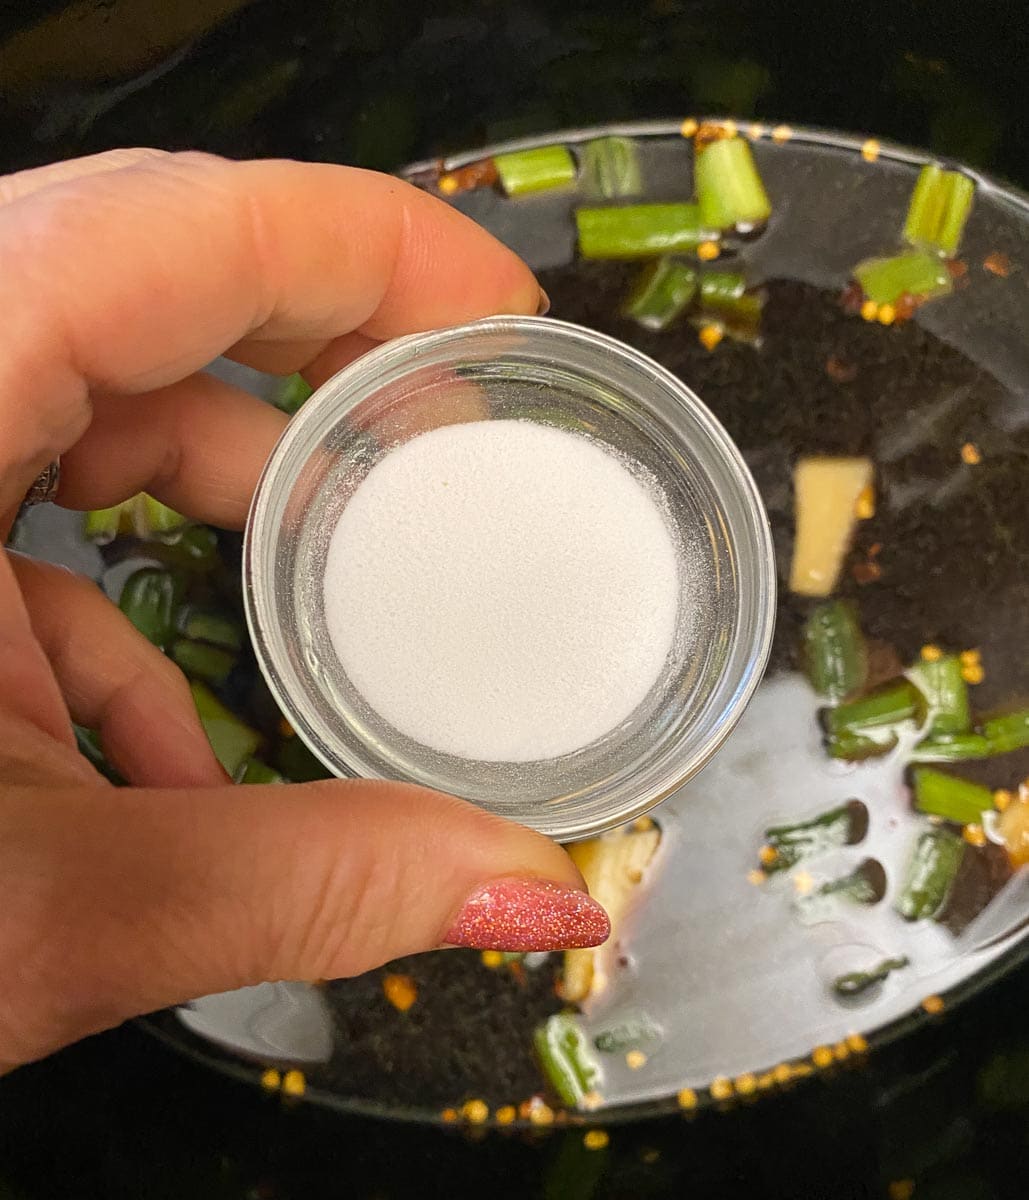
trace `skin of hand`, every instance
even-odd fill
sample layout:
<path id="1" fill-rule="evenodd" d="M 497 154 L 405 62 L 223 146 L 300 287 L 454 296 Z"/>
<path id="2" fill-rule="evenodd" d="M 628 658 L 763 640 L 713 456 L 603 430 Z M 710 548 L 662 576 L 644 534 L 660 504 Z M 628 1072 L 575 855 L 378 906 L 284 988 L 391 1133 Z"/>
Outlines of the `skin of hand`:
<path id="1" fill-rule="evenodd" d="M 592 944 L 607 936 L 606 920 L 565 852 L 547 839 L 452 798 L 402 784 L 355 781 L 269 787 L 232 787 L 210 750 L 181 673 L 137 632 L 91 581 L 7 550 L 0 554 L 0 1051 L 0 1070 L 8 1070 L 136 1014 L 263 980 L 339 978 L 448 941 L 483 946 L 519 930 L 541 947 Z M 144 490 L 197 520 L 240 529 L 261 467 L 287 419 L 280 412 L 201 370 L 220 354 L 272 373 L 302 372 L 315 385 L 382 339 L 500 312 L 535 313 L 546 301 L 528 268 L 486 232 L 444 204 L 392 177 L 333 165 L 273 161 L 232 163 L 207 155 L 123 150 L 0 178 L 0 532 L 6 538 L 25 492 L 46 464 L 61 455 L 60 504 L 77 510 L 109 506 Z M 76 750 L 72 721 L 99 731 L 106 753 L 131 787 L 110 787 Z"/>

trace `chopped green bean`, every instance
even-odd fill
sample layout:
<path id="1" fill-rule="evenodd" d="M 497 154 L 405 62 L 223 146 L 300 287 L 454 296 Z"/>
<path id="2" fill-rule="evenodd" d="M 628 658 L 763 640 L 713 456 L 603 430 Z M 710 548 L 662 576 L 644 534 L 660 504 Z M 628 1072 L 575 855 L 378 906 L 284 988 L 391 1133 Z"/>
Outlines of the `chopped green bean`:
<path id="1" fill-rule="evenodd" d="M 301 374 L 296 373 L 284 379 L 272 399 L 272 403 L 282 411 L 290 415 L 294 415 L 312 394 L 313 390 Z"/>
<path id="2" fill-rule="evenodd" d="M 144 567 L 131 574 L 124 583 L 118 605 L 135 627 L 154 644 L 163 648 L 174 635 L 177 614 L 184 591 L 183 581 L 178 574 L 158 567 Z"/>
<path id="3" fill-rule="evenodd" d="M 691 268 L 668 258 L 659 258 L 644 268 L 623 308 L 623 314 L 648 329 L 663 330 L 685 311 L 697 293 L 697 272 Z"/>
<path id="4" fill-rule="evenodd" d="M 241 784 L 283 784 L 287 781 L 282 775 L 257 758 L 250 757 L 243 764 L 242 769 L 238 772 L 236 781 Z"/>
<path id="5" fill-rule="evenodd" d="M 843 997 L 852 997 L 861 994 L 876 984 L 883 982 L 892 972 L 908 966 L 909 962 L 907 957 L 886 958 L 870 970 L 851 972 L 838 976 L 834 981 L 833 987 L 837 994 Z"/>
<path id="6" fill-rule="evenodd" d="M 299 736 L 293 735 L 280 742 L 273 759 L 274 766 L 291 782 L 307 782 L 331 778 L 331 773 L 309 749 Z"/>
<path id="7" fill-rule="evenodd" d="M 237 664 L 237 655 L 221 647 L 185 638 L 179 638 L 172 642 L 169 655 L 189 678 L 203 680 L 218 686 L 224 684 Z"/>
<path id="8" fill-rule="evenodd" d="M 262 736 L 246 724 L 220 701 L 204 683 L 192 680 L 190 687 L 200 719 L 216 756 L 224 769 L 233 778 L 237 777 L 260 744 Z"/>
<path id="9" fill-rule="evenodd" d="M 981 733 L 962 733 L 953 735 L 944 735 L 925 739 L 917 744 L 912 754 L 912 761 L 921 762 L 956 762 L 980 759 L 989 757 L 994 753 L 988 740 Z"/>
<path id="10" fill-rule="evenodd" d="M 685 203 L 664 203 L 601 208 L 580 208 L 575 211 L 580 255 L 588 259 L 629 259 L 655 257 L 665 254 L 695 250 L 704 241 L 717 240 L 717 236 L 701 224 L 697 205 Z"/>
<path id="11" fill-rule="evenodd" d="M 218 565 L 219 557 L 218 536 L 214 529 L 206 525 L 191 525 L 149 543 L 150 553 L 164 562 L 195 572 L 207 571 Z"/>
<path id="12" fill-rule="evenodd" d="M 756 167 L 749 144 L 745 139 L 735 137 L 715 140 L 697 151 L 694 166 L 695 186 L 702 224 L 718 230 L 736 229 L 745 232 L 766 222 L 771 213 L 771 205 Z"/>
<path id="13" fill-rule="evenodd" d="M 937 916 L 943 908 L 963 858 L 966 844 L 960 835 L 942 827 L 929 830 L 921 834 L 916 843 L 896 905 L 898 913 L 908 920 L 917 920 Z"/>
<path id="14" fill-rule="evenodd" d="M 877 731 L 888 732 L 907 721 L 921 718 L 924 704 L 920 693 L 909 680 L 899 679 L 864 696 L 834 708 L 823 710 L 823 722 L 828 733 L 836 735 L 848 733 L 874 737 Z"/>
<path id="15" fill-rule="evenodd" d="M 608 136 L 587 141 L 581 150 L 581 186 L 583 194 L 588 200 L 604 200 L 623 199 L 640 195 L 643 189 L 638 148 L 635 139 L 617 136 Z"/>
<path id="16" fill-rule="evenodd" d="M 986 720 L 981 724 L 981 731 L 991 748 L 991 754 L 1005 753 L 1029 746 L 1029 709 L 1023 709 Z"/>
<path id="17" fill-rule="evenodd" d="M 884 755 L 895 749 L 898 744 L 898 734 L 903 725 L 897 727 L 871 731 L 866 735 L 844 731 L 838 734 L 827 734 L 825 744 L 828 757 L 844 761 L 857 762 Z M 914 730 L 914 722 L 909 722 L 910 728 Z"/>
<path id="18" fill-rule="evenodd" d="M 768 828 L 764 833 L 766 848 L 762 855 L 762 861 L 769 873 L 790 868 L 803 859 L 821 854 L 832 848 L 859 842 L 867 832 L 868 814 L 866 806 L 860 801 L 854 800 L 827 811 L 811 819 L 793 824 Z"/>
<path id="19" fill-rule="evenodd" d="M 576 182 L 576 162 L 566 146 L 554 145 L 493 156 L 501 187 L 508 196 L 518 196 L 570 187 Z"/>
<path id="20" fill-rule="evenodd" d="M 983 812 L 993 808 L 993 794 L 988 788 L 934 769 L 919 767 L 912 770 L 912 782 L 915 807 L 921 812 L 963 825 L 981 822 Z"/>
<path id="21" fill-rule="evenodd" d="M 960 172 L 945 170 L 935 163 L 923 167 L 913 191 L 903 231 L 904 237 L 910 244 L 936 250 L 948 256 L 956 253 L 967 218 L 971 209 L 975 187 L 974 180 Z"/>
<path id="22" fill-rule="evenodd" d="M 929 737 L 967 733 L 971 727 L 971 715 L 968 696 L 968 688 L 962 674 L 962 666 L 957 655 L 945 655 L 934 661 L 919 661 L 906 674 L 922 694 L 926 702 L 927 716 L 926 732 Z"/>
<path id="23" fill-rule="evenodd" d="M 866 298 L 878 305 L 893 304 L 905 293 L 915 299 L 927 299 L 948 294 L 952 291 L 953 282 L 945 263 L 939 257 L 924 251 L 911 251 L 894 256 L 869 258 L 858 264 L 853 273 Z"/>
<path id="24" fill-rule="evenodd" d="M 886 875 L 881 863 L 875 859 L 867 859 L 848 874 L 822 884 L 816 894 L 822 896 L 838 895 L 859 904 L 874 905 L 882 899 L 886 890 Z"/>
<path id="25" fill-rule="evenodd" d="M 196 641 L 207 642 L 225 649 L 238 652 L 243 648 L 244 632 L 239 622 L 220 613 L 191 608 L 187 608 L 179 614 L 178 627 L 181 634 L 185 637 Z"/>
<path id="26" fill-rule="evenodd" d="M 807 674 L 816 693 L 832 701 L 839 701 L 862 688 L 867 677 L 868 665 L 867 649 L 854 606 L 846 601 L 835 600 L 820 605 L 812 611 L 805 625 L 803 637 L 804 662 Z"/>
<path id="27" fill-rule="evenodd" d="M 536 1029 L 534 1037 L 535 1050 L 548 1080 L 563 1103 L 570 1107 L 577 1106 L 588 1092 L 595 1090 L 600 1078 L 600 1070 L 591 1053 L 588 1041 L 575 1016 L 568 1013 L 557 1013 Z"/>
<path id="28" fill-rule="evenodd" d="M 603 1054 L 618 1054 L 653 1042 L 660 1037 L 660 1033 L 648 1016 L 642 1014 L 637 1017 L 630 1018 L 611 1028 L 601 1032 L 594 1037 L 593 1044 Z"/>

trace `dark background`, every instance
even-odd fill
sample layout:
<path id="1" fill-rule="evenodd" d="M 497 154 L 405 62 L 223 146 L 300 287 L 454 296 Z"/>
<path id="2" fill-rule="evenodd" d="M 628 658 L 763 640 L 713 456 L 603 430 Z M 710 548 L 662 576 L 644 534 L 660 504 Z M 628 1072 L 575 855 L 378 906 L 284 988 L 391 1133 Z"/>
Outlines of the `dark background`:
<path id="1" fill-rule="evenodd" d="M 1024 0 L 971 5 L 950 0 L 767 1 L 613 0 L 287 3 L 283 0 L 87 0 L 73 5 L 0 0 L 0 169 L 7 170 L 120 145 L 198 147 L 234 156 L 283 155 L 382 167 L 507 136 L 611 119 L 715 113 L 841 128 L 926 146 L 1029 186 L 1029 107 L 1024 94 L 1029 28 Z M 916 1200 L 986 1200 L 1025 1197 L 1029 1149 L 1029 978 L 1024 967 L 949 1015 L 874 1055 L 867 1065 L 814 1081 L 785 1096 L 735 1110 L 615 1128 L 608 1151 L 587 1153 L 577 1132 L 531 1141 L 489 1137 L 477 1145 L 454 1134 L 395 1126 L 282 1104 L 177 1057 L 134 1026 L 98 1038 L 0 1081 L 0 1199 L 183 1197 L 270 1200 L 339 1196 L 372 1200 L 476 1194 L 568 1200 L 679 1195 L 841 1200 L 902 1195 L 911 1179 Z"/>

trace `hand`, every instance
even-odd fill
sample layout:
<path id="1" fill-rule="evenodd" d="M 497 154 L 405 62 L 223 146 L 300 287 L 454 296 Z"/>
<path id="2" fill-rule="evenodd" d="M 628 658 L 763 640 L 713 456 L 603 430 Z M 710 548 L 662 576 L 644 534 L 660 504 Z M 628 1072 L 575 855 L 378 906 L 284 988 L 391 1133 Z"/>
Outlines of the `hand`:
<path id="1" fill-rule="evenodd" d="M 443 942 L 517 948 L 594 944 L 607 936 L 607 922 L 564 851 L 546 839 L 454 799 L 398 783 L 338 782 L 282 787 L 231 787 L 207 744 L 183 676 L 86 580 L 6 550 L 0 559 L 0 1069 L 8 1069 L 135 1014 L 266 979 L 341 977 Z M 392 177 L 334 166 L 277 162 L 232 163 L 201 155 L 131 149 L 0 179 L 0 532 L 6 536 L 23 495 L 48 461 L 63 458 L 58 503 L 78 510 L 112 505 L 144 489 L 193 518 L 231 528 L 241 527 L 259 471 L 284 423 L 281 413 L 200 370 L 220 353 L 261 369 L 320 381 L 381 339 L 498 312 L 536 313 L 542 293 L 524 263 L 455 211 Z M 76 751 L 71 721 L 99 730 L 107 754 L 132 787 L 111 788 Z"/>

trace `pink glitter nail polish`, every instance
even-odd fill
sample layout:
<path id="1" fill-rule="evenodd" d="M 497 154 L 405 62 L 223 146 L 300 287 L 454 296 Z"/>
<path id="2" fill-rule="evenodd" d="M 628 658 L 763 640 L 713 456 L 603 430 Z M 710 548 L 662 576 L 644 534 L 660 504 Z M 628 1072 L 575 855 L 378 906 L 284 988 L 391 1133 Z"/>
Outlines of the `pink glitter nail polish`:
<path id="1" fill-rule="evenodd" d="M 604 909 L 584 892 L 539 879 L 502 879 L 482 886 L 469 897 L 443 940 L 451 945 L 514 952 L 557 950 L 594 946 L 603 942 L 610 934 L 610 921 Z"/>

